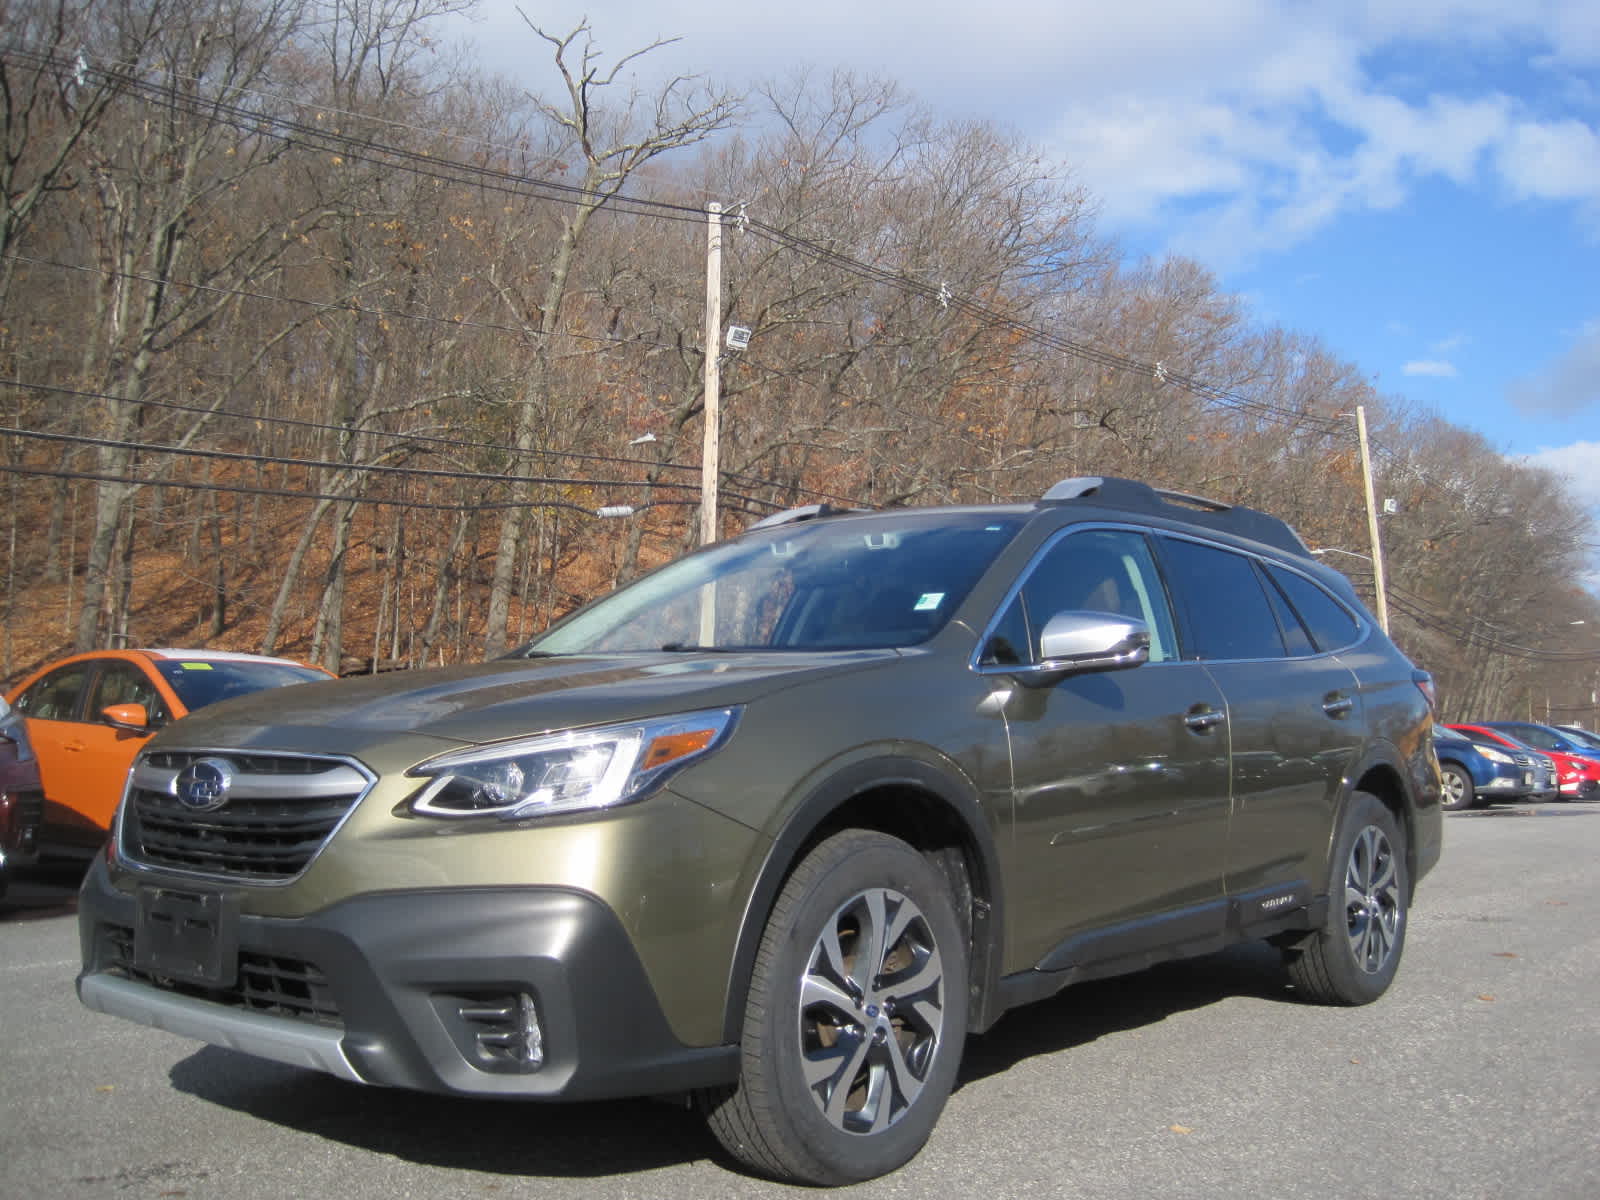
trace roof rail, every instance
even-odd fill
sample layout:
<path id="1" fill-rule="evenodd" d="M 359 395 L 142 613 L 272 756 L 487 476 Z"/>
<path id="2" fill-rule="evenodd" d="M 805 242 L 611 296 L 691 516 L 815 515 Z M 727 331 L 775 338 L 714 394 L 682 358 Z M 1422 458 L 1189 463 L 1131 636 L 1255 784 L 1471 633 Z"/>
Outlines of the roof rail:
<path id="1" fill-rule="evenodd" d="M 1087 476 L 1064 479 L 1048 489 L 1039 503 L 1053 506 L 1082 501 L 1161 515 L 1250 539 L 1304 556 L 1309 556 L 1309 549 L 1293 528 L 1282 519 L 1257 510 L 1175 491 L 1155 488 L 1144 482 L 1114 477 Z"/>

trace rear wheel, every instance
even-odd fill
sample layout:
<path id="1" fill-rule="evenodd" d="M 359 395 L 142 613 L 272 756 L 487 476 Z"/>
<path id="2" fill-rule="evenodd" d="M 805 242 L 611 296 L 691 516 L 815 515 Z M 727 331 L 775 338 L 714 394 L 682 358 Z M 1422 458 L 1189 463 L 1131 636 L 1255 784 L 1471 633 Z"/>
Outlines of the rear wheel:
<path id="1" fill-rule="evenodd" d="M 1443 791 L 1442 807 L 1448 810 L 1457 811 L 1477 807 L 1478 803 L 1473 782 L 1465 770 L 1454 763 L 1441 763 L 1441 775 Z"/>
<path id="2" fill-rule="evenodd" d="M 772 911 L 751 977 L 742 1038 L 741 1076 L 737 1086 L 701 1095 L 711 1129 L 731 1154 L 762 1174 L 800 1183 L 835 1186 L 883 1175 L 912 1159 L 928 1137 L 954 1084 L 966 1030 L 968 994 L 967 951 L 948 888 L 940 874 L 911 846 L 887 835 L 851 830 L 825 840 L 795 868 Z"/>
<path id="3" fill-rule="evenodd" d="M 1392 982 L 1403 950 L 1409 901 L 1409 881 L 1406 869 L 1404 840 L 1393 815 L 1374 795 L 1354 793 L 1340 824 L 1331 867 L 1328 913 L 1322 928 L 1285 954 L 1289 975 L 1298 990 L 1313 1002 L 1357 1006 L 1378 999 Z"/>

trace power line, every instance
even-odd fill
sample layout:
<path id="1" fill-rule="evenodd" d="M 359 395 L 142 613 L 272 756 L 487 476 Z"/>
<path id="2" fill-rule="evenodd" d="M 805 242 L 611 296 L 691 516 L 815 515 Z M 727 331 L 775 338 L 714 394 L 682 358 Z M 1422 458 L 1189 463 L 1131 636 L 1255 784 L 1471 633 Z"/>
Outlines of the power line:
<path id="1" fill-rule="evenodd" d="M 132 400 L 110 394 L 28 382 L 13 378 L 0 377 L 0 386 L 10 386 L 45 394 L 57 394 L 124 404 L 133 404 L 239 421 L 279 425 L 338 434 L 354 434 L 418 444 L 518 456 L 565 459 L 699 473 L 700 466 L 654 460 L 540 447 L 524 451 L 502 444 L 473 442 L 418 433 L 409 433 L 325 423 L 289 417 L 241 413 L 148 398 Z M 797 487 L 738 473 L 725 473 L 725 479 L 745 487 L 773 487 L 793 496 L 833 500 L 859 506 L 859 500 Z M 1 430 L 18 436 L 83 441 L 91 444 L 118 445 L 149 449 L 176 449 L 137 443 L 110 443 L 78 435 L 55 434 L 19 429 Z M 779 509 L 783 504 L 735 494 L 738 499 Z M 496 476 L 500 479 L 543 482 L 539 477 Z M 629 481 L 628 486 L 651 486 L 645 481 Z M 304 459 L 269 460 L 306 464 Z M 691 486 L 661 481 L 657 486 Z M 322 465 L 338 467 L 351 465 L 334 462 Z M 215 452 L 194 450 L 196 456 Z M 263 456 L 247 454 L 243 458 L 256 459 Z M 464 477 L 483 479 L 482 473 Z"/>
<path id="2" fill-rule="evenodd" d="M 148 83 L 131 74 L 94 68 L 124 90 L 156 105 L 256 135 L 265 133 L 293 145 L 299 140 L 325 151 L 340 150 L 359 160 L 449 182 L 463 183 L 462 174 L 476 179 L 479 185 L 523 196 L 527 188 L 563 203 L 700 224 L 705 214 L 697 207 L 631 196 L 619 191 L 601 192 L 477 164 L 439 158 L 365 138 L 357 138 L 300 121 Z M 927 298 L 993 326 L 1008 329 L 1051 348 L 1104 367 L 1146 375 L 1160 385 L 1170 383 L 1209 403 L 1279 423 L 1319 426 L 1329 433 L 1338 427 L 1334 420 L 1251 399 L 1166 367 L 1163 362 L 1149 363 L 1032 325 L 925 282 L 858 260 L 820 243 L 745 216 L 735 224 L 862 278 Z M 64 69 L 78 64 L 38 55 L 33 58 Z M 285 101 L 310 107 L 307 102 Z"/>
<path id="3" fill-rule="evenodd" d="M 236 494 L 383 506 L 407 509 L 452 512 L 496 511 L 520 508 L 532 509 L 553 508 L 573 511 L 601 519 L 596 510 L 568 501 L 546 500 L 474 501 L 462 503 L 447 503 L 353 494 L 194 480 L 144 478 L 106 472 L 73 471 L 0 463 L 0 474 L 55 478 L 74 481 L 100 482 Z M 648 508 L 674 505 L 693 506 L 699 503 L 698 497 L 687 499 L 658 499 L 631 506 L 636 512 Z"/>

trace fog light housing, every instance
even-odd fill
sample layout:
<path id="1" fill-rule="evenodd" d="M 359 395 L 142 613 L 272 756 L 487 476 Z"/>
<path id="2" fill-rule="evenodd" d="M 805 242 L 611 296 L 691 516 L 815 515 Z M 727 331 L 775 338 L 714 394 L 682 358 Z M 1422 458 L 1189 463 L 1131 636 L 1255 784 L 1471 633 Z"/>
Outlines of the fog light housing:
<path id="1" fill-rule="evenodd" d="M 494 1073 L 530 1074 L 540 1069 L 545 1063 L 545 1041 L 536 998 L 529 992 L 485 992 L 435 995 L 435 1007 L 450 1029 L 460 1051 L 476 1068 Z"/>

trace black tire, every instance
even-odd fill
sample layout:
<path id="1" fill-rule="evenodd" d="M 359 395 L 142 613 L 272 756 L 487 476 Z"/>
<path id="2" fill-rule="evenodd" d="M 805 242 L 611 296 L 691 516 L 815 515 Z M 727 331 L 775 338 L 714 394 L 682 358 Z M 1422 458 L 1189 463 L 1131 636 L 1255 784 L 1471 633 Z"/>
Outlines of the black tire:
<path id="1" fill-rule="evenodd" d="M 879 833 L 851 829 L 827 839 L 798 864 L 773 906 L 753 968 L 742 1034 L 740 1079 L 736 1086 L 700 1094 L 710 1129 L 732 1155 L 760 1174 L 811 1185 L 842 1185 L 886 1174 L 912 1159 L 925 1143 L 954 1085 L 965 1036 L 968 1010 L 968 952 L 948 886 L 941 874 L 908 844 Z"/>
<path id="2" fill-rule="evenodd" d="M 1459 765 L 1452 763 L 1441 763 L 1441 776 L 1443 788 L 1440 807 L 1450 811 L 1457 811 L 1479 807 L 1474 784 L 1469 774 Z"/>
<path id="3" fill-rule="evenodd" d="M 1362 1005 L 1378 999 L 1392 982 L 1403 951 L 1410 895 L 1404 840 L 1393 815 L 1373 794 L 1354 792 L 1341 820 L 1330 867 L 1329 906 L 1324 926 L 1285 954 L 1289 975 L 1297 990 L 1312 1002 L 1340 1005 Z"/>

